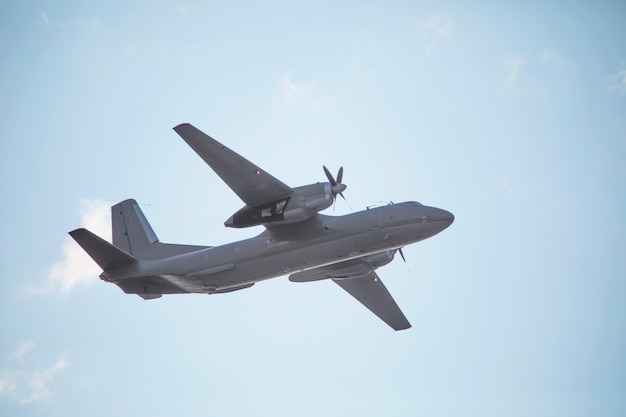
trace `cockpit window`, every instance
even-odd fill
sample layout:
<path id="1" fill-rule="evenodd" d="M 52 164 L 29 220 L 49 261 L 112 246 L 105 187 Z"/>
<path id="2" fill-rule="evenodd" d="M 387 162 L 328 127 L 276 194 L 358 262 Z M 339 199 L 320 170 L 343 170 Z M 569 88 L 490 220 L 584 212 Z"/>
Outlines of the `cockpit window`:
<path id="1" fill-rule="evenodd" d="M 272 216 L 272 207 L 270 207 L 262 209 L 261 213 L 261 217 L 268 217 Z"/>

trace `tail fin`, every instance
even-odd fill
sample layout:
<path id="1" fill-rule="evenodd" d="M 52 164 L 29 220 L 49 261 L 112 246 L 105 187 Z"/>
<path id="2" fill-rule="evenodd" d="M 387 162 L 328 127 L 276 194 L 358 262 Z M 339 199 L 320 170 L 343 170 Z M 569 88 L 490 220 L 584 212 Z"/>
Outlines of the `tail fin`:
<path id="1" fill-rule="evenodd" d="M 124 266 L 136 261 L 134 257 L 85 229 L 81 228 L 73 231 L 69 233 L 74 239 L 92 258 L 104 271 Z"/>
<path id="2" fill-rule="evenodd" d="M 160 243 L 152 228 L 134 199 L 129 199 L 112 206 L 112 224 L 113 244 L 135 257 L 150 260 L 159 259 L 196 251 L 207 248 L 203 246 L 168 244 Z"/>
<path id="3" fill-rule="evenodd" d="M 141 257 L 140 253 L 145 251 L 151 244 L 158 241 L 157 237 L 135 200 L 130 199 L 119 203 L 111 207 L 112 223 L 112 232 L 113 244 L 131 254 Z"/>

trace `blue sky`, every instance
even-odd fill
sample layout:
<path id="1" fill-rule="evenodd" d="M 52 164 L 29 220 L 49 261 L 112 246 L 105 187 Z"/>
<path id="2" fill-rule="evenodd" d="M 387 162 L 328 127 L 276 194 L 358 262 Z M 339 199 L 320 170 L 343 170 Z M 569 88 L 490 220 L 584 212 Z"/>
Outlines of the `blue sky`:
<path id="1" fill-rule="evenodd" d="M 105 3 L 26 1 L 0 4 L 0 175 L 2 234 L 0 297 L 0 415 L 51 416 L 72 415 L 363 416 L 616 416 L 626 414 L 626 238 L 626 6 L 620 2 L 517 2 L 472 4 L 460 2 L 161 2 Z M 243 204 L 170 128 L 188 121 L 234 149 L 293 187 L 324 180 L 322 165 L 345 168 L 346 195 L 354 211 L 379 202 L 413 200 L 453 211 L 457 221 L 439 236 L 406 248 L 407 265 L 398 260 L 377 271 L 414 327 L 395 333 L 330 281 L 296 285 L 281 277 L 232 294 L 171 296 L 146 302 L 98 279 L 98 269 L 66 233 L 82 225 L 110 239 L 109 205 L 135 197 L 163 242 L 216 245 L 253 236 L 261 230 L 226 230 L 221 223 Z M 352 211 L 339 200 L 334 215 Z"/>

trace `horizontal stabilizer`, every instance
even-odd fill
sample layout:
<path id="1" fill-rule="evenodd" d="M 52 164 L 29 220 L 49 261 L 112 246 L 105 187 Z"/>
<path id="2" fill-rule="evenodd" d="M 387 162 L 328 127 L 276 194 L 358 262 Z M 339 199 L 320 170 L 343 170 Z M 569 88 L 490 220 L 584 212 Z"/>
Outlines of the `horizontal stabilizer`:
<path id="1" fill-rule="evenodd" d="M 128 265 L 137 260 L 132 256 L 84 228 L 80 228 L 68 233 L 73 238 L 104 271 Z"/>

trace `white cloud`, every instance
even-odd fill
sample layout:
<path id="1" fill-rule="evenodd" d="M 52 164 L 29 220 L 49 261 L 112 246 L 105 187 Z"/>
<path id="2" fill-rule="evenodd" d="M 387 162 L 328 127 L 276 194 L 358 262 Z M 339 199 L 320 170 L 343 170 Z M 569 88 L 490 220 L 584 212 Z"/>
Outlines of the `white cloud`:
<path id="1" fill-rule="evenodd" d="M 156 55 L 157 55 L 162 58 L 168 57 L 169 53 L 167 49 L 160 46 L 153 46 L 152 49 Z"/>
<path id="2" fill-rule="evenodd" d="M 55 22 L 47 16 L 47 15 L 43 10 L 39 10 L 39 14 L 44 24 L 44 25 L 49 26 L 53 25 L 57 27 L 61 28 L 65 27 L 63 23 Z"/>
<path id="3" fill-rule="evenodd" d="M 452 32 L 453 26 L 453 20 L 449 17 L 436 14 L 432 14 L 426 19 L 418 20 L 416 27 L 419 33 L 425 35 L 448 36 Z"/>
<path id="4" fill-rule="evenodd" d="M 42 9 L 41 11 L 40 9 L 39 14 L 42 19 L 45 25 L 49 25 L 53 23 L 52 22 L 51 20 Z"/>
<path id="5" fill-rule="evenodd" d="M 426 56 L 431 54 L 442 39 L 450 36 L 453 30 L 454 24 L 452 18 L 436 14 L 432 14 L 426 19 L 418 20 L 415 25 L 415 29 L 420 39 L 424 44 L 424 48 L 423 55 Z"/>
<path id="6" fill-rule="evenodd" d="M 29 293 L 38 294 L 68 293 L 76 284 L 95 282 L 101 271 L 99 267 L 72 238 L 68 237 L 62 247 L 63 259 L 50 267 L 47 281 L 40 286 L 27 288 Z M 80 199 L 80 212 L 82 226 L 105 239 L 111 241 L 110 203 L 99 200 Z"/>
<path id="7" fill-rule="evenodd" d="M 186 14 L 191 12 L 192 8 L 192 5 L 188 4 L 184 4 L 184 5 L 177 7 L 176 10 L 177 11 L 182 14 Z"/>
<path id="8" fill-rule="evenodd" d="M 518 55 L 519 56 L 511 56 L 503 59 L 501 66 L 504 72 L 506 82 L 511 85 L 517 84 L 518 77 L 520 70 L 527 62 L 526 58 Z"/>
<path id="9" fill-rule="evenodd" d="M 626 63 L 622 63 L 620 71 L 613 74 L 609 77 L 609 85 L 608 89 L 609 93 L 618 96 L 626 96 Z"/>
<path id="10" fill-rule="evenodd" d="M 542 53 L 540 58 L 542 62 L 555 67 L 561 67 L 568 63 L 567 61 L 560 56 L 553 52 L 549 50 L 544 50 Z"/>
<path id="11" fill-rule="evenodd" d="M 17 380 L 19 373 L 12 372 L 7 370 L 0 370 L 0 397 L 9 396 L 14 397 L 18 388 Z"/>
<path id="12" fill-rule="evenodd" d="M 67 366 L 67 361 L 62 356 L 50 367 L 41 371 L 24 370 L 27 366 L 24 362 L 24 355 L 34 347 L 35 343 L 31 341 L 27 341 L 19 344 L 15 352 L 11 354 L 10 359 L 17 359 L 12 364 L 11 368 L 0 369 L 0 397 L 4 397 L 21 398 L 21 402 L 26 404 L 43 401 L 48 399 L 53 395 L 54 381 L 55 376 Z"/>
<path id="13" fill-rule="evenodd" d="M 31 350 L 32 350 L 34 346 L 34 342 L 32 341 L 25 341 L 20 344 L 16 350 L 12 355 L 12 358 L 16 360 L 20 363 L 22 363 L 25 355 Z"/>
<path id="14" fill-rule="evenodd" d="M 516 194 L 516 190 L 512 183 L 508 173 L 505 173 L 501 180 L 501 184 L 506 194 L 512 197 Z"/>
<path id="15" fill-rule="evenodd" d="M 73 19 L 66 22 L 69 27 L 75 27 L 92 32 L 97 30 L 101 24 L 101 20 L 98 18 L 90 19 L 76 18 L 78 19 Z M 39 10 L 39 15 L 43 22 L 47 26 L 55 26 L 59 28 L 65 28 L 65 23 L 54 21 L 42 10 Z"/>
<path id="16" fill-rule="evenodd" d="M 67 364 L 64 358 L 60 358 L 53 366 L 41 372 L 32 373 L 29 378 L 29 382 L 31 389 L 31 393 L 20 401 L 23 403 L 29 403 L 38 402 L 46 400 L 52 396 L 53 379 L 56 374 L 65 368 Z"/>
<path id="17" fill-rule="evenodd" d="M 112 204 L 108 202 L 96 199 L 79 199 L 80 205 L 79 213 L 81 218 L 81 222 L 83 226 L 101 237 L 110 241 L 111 239 L 111 225 L 110 208 Z"/>
<path id="18" fill-rule="evenodd" d="M 289 107 L 302 106 L 314 108 L 318 107 L 320 104 L 320 98 L 314 81 L 311 80 L 300 83 L 294 82 L 292 78 L 293 76 L 290 72 L 286 72 L 280 77 L 279 88 L 279 100 L 285 105 Z"/>
<path id="19" fill-rule="evenodd" d="M 79 25 L 83 28 L 89 31 L 95 31 L 99 28 L 101 24 L 101 20 L 96 18 L 97 19 L 87 20 L 81 20 L 79 21 Z"/>

